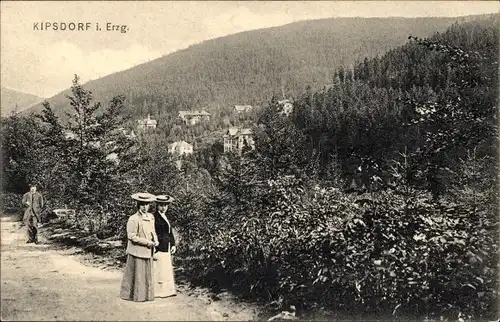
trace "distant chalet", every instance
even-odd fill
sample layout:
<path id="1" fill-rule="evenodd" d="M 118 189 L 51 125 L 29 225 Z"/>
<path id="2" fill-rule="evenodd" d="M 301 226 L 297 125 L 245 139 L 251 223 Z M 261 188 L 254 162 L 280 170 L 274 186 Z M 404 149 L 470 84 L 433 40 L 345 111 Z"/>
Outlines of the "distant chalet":
<path id="1" fill-rule="evenodd" d="M 232 127 L 234 128 L 229 128 L 223 136 L 224 140 L 224 152 L 233 152 L 231 151 L 237 152 L 241 155 L 244 146 L 246 146 L 252 149 L 256 147 L 252 135 L 253 134 L 252 129 L 248 128 L 243 129 Z"/>
<path id="2" fill-rule="evenodd" d="M 202 121 L 209 121 L 210 119 L 211 114 L 205 111 L 179 111 L 178 117 L 187 125 L 194 125 Z"/>
<path id="3" fill-rule="evenodd" d="M 250 105 L 235 105 L 234 107 L 234 111 L 237 113 L 247 113 L 251 111 L 253 107 Z"/>
<path id="4" fill-rule="evenodd" d="M 156 129 L 157 123 L 157 121 L 153 119 L 151 119 L 149 113 L 146 119 L 138 120 L 137 129 L 140 130 L 147 130 L 151 129 L 152 130 Z"/>
<path id="5" fill-rule="evenodd" d="M 76 134 L 73 132 L 69 130 L 64 130 L 63 134 L 65 139 L 70 140 L 76 139 Z"/>
<path id="6" fill-rule="evenodd" d="M 169 153 L 177 157 L 175 161 L 176 168 L 180 171 L 182 167 L 183 162 L 181 157 L 193 154 L 193 145 L 190 144 L 185 141 L 176 141 L 168 146 L 168 149 Z"/>
<path id="7" fill-rule="evenodd" d="M 280 107 L 280 111 L 279 113 L 283 115 L 288 116 L 293 112 L 293 104 L 291 100 L 287 99 L 284 99 L 277 102 Z"/>
<path id="8" fill-rule="evenodd" d="M 169 145 L 168 148 L 169 153 L 179 156 L 193 154 L 193 145 L 190 144 L 185 141 L 178 141 Z"/>

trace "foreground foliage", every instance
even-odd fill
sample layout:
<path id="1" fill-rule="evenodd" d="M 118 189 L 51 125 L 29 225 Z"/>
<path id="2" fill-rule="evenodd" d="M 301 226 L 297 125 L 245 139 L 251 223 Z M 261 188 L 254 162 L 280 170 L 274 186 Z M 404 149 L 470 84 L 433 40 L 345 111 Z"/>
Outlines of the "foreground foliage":
<path id="1" fill-rule="evenodd" d="M 264 298 L 281 306 L 291 304 L 307 309 L 322 307 L 345 313 L 351 312 L 421 318 L 493 317 L 497 308 L 498 218 L 484 209 L 474 211 L 466 205 L 449 201 L 434 202 L 429 193 L 413 191 L 408 195 L 391 190 L 359 196 L 347 195 L 336 189 L 321 189 L 306 191 L 300 182 L 292 178 L 269 182 L 265 192 L 269 198 L 270 207 L 265 210 L 241 213 L 237 225 L 200 219 L 200 226 L 211 226 L 212 236 L 200 242 L 195 240 L 184 241 L 197 246 L 185 251 L 190 255 L 197 254 L 201 256 L 185 267 L 201 282 L 233 289 L 254 298 Z"/>

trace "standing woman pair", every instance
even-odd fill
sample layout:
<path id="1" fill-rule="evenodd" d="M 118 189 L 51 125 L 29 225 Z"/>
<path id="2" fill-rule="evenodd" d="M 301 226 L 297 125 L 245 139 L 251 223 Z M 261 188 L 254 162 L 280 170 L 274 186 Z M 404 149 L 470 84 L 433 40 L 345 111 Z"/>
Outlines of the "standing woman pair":
<path id="1" fill-rule="evenodd" d="M 137 203 L 137 212 L 129 217 L 127 224 L 127 261 L 121 287 L 120 298 L 138 302 L 153 301 L 155 297 L 166 297 L 175 295 L 175 287 L 171 255 L 175 250 L 175 242 L 170 224 L 166 216 L 166 212 L 169 203 L 174 199 L 167 196 L 157 196 L 147 193 L 137 193 L 131 196 Z M 153 214 L 149 212 L 149 205 L 156 201 L 159 209 Z"/>

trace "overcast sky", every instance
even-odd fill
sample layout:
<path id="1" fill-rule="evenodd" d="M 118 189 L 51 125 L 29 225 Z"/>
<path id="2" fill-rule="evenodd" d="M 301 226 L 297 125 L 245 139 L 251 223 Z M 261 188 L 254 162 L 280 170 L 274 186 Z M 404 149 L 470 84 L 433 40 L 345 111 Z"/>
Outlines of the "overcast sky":
<path id="1" fill-rule="evenodd" d="M 193 1 L 115 2 L 89 1 L 67 2 L 1 1 L 1 86 L 45 97 L 50 97 L 70 86 L 74 73 L 78 74 L 83 82 L 132 67 L 201 41 L 242 31 L 282 25 L 300 20 L 333 17 L 379 17 L 398 16 L 402 17 L 459 16 L 475 14 L 498 13 L 500 6 L 498 1 L 421 1 L 373 1 L 361 2 L 313 1 L 268 2 L 260 1 L 214 2 Z M 33 30 L 33 23 L 42 22 L 91 22 L 92 30 L 87 31 Z M 99 31 L 93 30 L 97 21 L 104 30 L 106 22 L 127 25 L 129 29 L 126 33 Z"/>

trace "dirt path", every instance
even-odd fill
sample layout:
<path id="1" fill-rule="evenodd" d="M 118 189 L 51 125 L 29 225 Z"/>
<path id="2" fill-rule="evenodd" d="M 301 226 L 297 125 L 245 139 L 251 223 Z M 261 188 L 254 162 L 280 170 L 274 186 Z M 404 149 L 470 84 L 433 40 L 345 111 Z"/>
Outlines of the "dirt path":
<path id="1" fill-rule="evenodd" d="M 70 251 L 55 250 L 44 244 L 37 245 L 25 243 L 24 229 L 10 217 L 1 217 L 1 321 L 16 320 L 127 320 L 139 321 L 164 320 L 189 321 L 201 320 L 205 321 L 228 320 L 251 320 L 256 318 L 257 311 L 250 308 L 242 309 L 230 303 L 210 302 L 196 296 L 190 296 L 181 291 L 175 298 L 157 299 L 153 302 L 137 303 L 122 300 L 118 297 L 122 274 L 121 270 L 104 270 L 84 264 L 79 257 L 72 255 Z"/>

